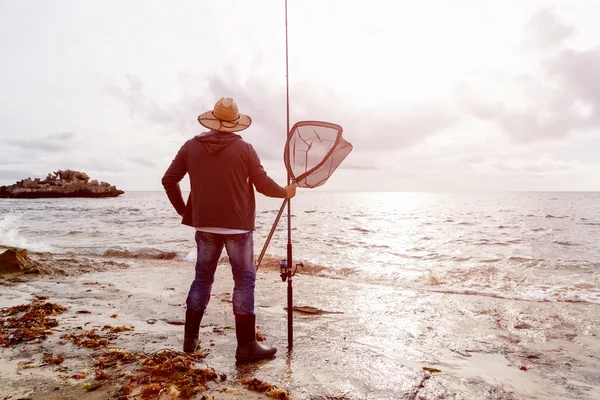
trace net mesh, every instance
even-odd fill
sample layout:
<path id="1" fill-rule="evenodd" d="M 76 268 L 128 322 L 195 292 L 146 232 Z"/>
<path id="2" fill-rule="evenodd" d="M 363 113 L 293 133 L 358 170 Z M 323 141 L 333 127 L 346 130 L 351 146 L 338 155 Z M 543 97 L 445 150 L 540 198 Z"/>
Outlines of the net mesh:
<path id="1" fill-rule="evenodd" d="M 331 123 L 316 121 L 302 121 L 295 124 L 292 129 L 285 150 L 284 157 L 285 165 L 293 180 L 299 187 L 313 188 L 323 185 L 352 150 L 352 145 L 342 137 L 342 127 Z"/>

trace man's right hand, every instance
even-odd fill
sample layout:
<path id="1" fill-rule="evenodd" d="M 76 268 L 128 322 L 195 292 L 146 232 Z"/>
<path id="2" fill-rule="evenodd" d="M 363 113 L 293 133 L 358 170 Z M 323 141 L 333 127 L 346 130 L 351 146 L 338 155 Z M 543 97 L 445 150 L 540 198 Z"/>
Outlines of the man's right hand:
<path id="1" fill-rule="evenodd" d="M 298 185 L 294 183 L 285 187 L 286 191 L 286 198 L 289 199 L 293 198 L 296 194 L 296 189 Z"/>

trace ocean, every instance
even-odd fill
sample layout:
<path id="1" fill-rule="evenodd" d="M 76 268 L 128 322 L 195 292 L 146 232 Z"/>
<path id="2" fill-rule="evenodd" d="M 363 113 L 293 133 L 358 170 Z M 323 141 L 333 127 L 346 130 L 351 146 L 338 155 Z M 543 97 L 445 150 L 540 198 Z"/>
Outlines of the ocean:
<path id="1" fill-rule="evenodd" d="M 349 193 L 299 190 L 292 204 L 292 233 L 295 261 L 305 261 L 311 272 L 346 279 L 446 293 L 464 293 L 519 300 L 600 303 L 600 193 L 541 193 L 529 192 L 507 193 Z M 125 258 L 157 258 L 166 252 L 176 252 L 176 258 L 193 263 L 195 258 L 194 230 L 183 225 L 163 192 L 128 192 L 119 197 L 104 199 L 38 199 L 34 200 L 0 199 L 0 247 L 16 246 L 36 252 L 69 253 L 119 256 Z M 282 201 L 257 194 L 257 230 L 255 234 L 255 253 L 259 254 Z M 287 240 L 287 221 L 284 214 L 267 252 L 273 258 L 284 258 Z"/>

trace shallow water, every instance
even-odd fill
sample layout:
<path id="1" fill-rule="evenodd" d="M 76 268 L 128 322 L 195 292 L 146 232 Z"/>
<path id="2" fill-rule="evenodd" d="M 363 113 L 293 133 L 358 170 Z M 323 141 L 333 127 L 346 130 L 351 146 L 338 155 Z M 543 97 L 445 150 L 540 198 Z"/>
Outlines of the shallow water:
<path id="1" fill-rule="evenodd" d="M 599 193 L 339 193 L 300 191 L 292 203 L 294 258 L 327 268 L 319 273 L 351 279 L 442 292 L 474 294 L 514 299 L 600 303 L 600 199 Z M 192 229 L 182 225 L 163 192 L 130 192 L 116 199 L 51 199 L 29 200 L 0 199 L 0 246 L 17 246 L 36 251 L 48 251 L 58 253 L 103 254 L 107 251 L 117 251 L 128 257 L 155 257 L 162 252 L 176 252 L 179 259 L 193 261 L 196 253 Z M 257 224 L 255 251 L 260 251 L 281 202 L 258 195 Z M 277 259 L 285 256 L 286 222 L 283 218 L 267 252 Z"/>
<path id="2" fill-rule="evenodd" d="M 275 359 L 242 366 L 235 364 L 235 330 L 229 329 L 213 330 L 228 324 L 234 326 L 230 300 L 233 282 L 227 264 L 219 268 L 201 331 L 202 347 L 210 349 L 207 364 L 230 378 L 224 385 L 229 386 L 242 379 L 256 377 L 290 390 L 296 399 L 497 399 L 596 399 L 600 397 L 599 351 L 600 347 L 599 305 L 517 301 L 481 296 L 470 296 L 405 289 L 386 285 L 310 276 L 297 276 L 295 280 L 295 304 L 310 306 L 334 313 L 318 315 L 294 314 L 294 351 L 287 353 L 286 289 L 277 275 L 264 271 L 258 274 L 256 297 L 257 322 L 268 343 L 278 346 L 279 351 Z M 164 348 L 180 349 L 183 327 L 168 323 L 183 320 L 186 292 L 193 274 L 193 267 L 186 262 L 148 260 L 132 262 L 132 268 L 94 272 L 78 276 L 53 276 L 4 287 L 0 307 L 25 303 L 37 294 L 69 308 L 59 319 L 58 332 L 40 345 L 56 353 L 63 352 L 74 368 L 87 368 L 92 351 L 57 342 L 58 334 L 82 325 L 89 329 L 107 324 L 134 326 L 135 330 L 119 336 L 113 346 L 151 353 Z M 2 352 L 2 358 L 11 362 L 22 359 L 26 351 L 33 360 L 42 356 L 33 344 L 25 344 Z M 24 379 L 11 373 L 0 377 L 0 381 Z M 440 369 L 439 373 L 424 372 L 423 367 Z M 44 370 L 30 370 L 43 376 L 49 374 Z M 14 394 L 14 390 L 0 390 L 0 394 Z M 89 310 L 92 314 L 76 314 L 81 309 Z"/>

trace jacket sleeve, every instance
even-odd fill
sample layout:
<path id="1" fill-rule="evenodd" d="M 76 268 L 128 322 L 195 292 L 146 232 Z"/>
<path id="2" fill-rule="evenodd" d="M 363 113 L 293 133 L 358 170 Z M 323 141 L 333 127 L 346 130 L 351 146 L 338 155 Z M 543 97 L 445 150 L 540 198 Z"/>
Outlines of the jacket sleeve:
<path id="1" fill-rule="evenodd" d="M 180 149 L 169 167 L 162 178 L 162 184 L 171 203 L 179 215 L 183 215 L 185 211 L 185 203 L 181 191 L 179 183 L 184 177 L 187 172 L 185 161 L 185 145 L 180 148 Z"/>
<path id="2" fill-rule="evenodd" d="M 257 191 L 266 196 L 277 198 L 285 198 L 287 194 L 286 190 L 269 177 L 264 169 L 256 152 L 253 147 L 249 144 L 249 151 L 248 168 L 250 181 L 255 187 Z"/>

